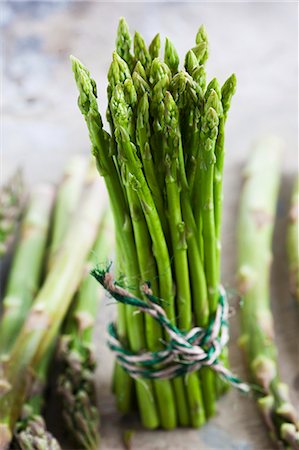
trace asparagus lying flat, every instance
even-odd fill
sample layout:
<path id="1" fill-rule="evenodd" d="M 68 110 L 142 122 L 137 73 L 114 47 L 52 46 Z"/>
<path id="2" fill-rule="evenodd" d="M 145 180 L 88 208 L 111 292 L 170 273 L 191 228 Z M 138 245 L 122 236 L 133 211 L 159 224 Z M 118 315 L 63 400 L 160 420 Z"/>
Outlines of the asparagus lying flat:
<path id="1" fill-rule="evenodd" d="M 10 352 L 6 361 L 1 363 L 0 380 L 1 391 L 0 404 L 0 448 L 7 448 L 11 439 L 15 424 L 20 414 L 23 402 L 30 387 L 32 374 L 51 345 L 59 329 L 80 282 L 85 262 L 95 240 L 105 202 L 105 196 L 103 190 L 101 193 L 99 181 L 92 175 L 90 179 L 90 183 L 80 210 L 74 218 L 55 263 L 49 272 L 37 296 L 14 345 Z M 102 195 L 102 202 L 98 201 Z"/>
<path id="2" fill-rule="evenodd" d="M 60 450 L 61 448 L 57 440 L 53 436 L 52 434 L 48 432 L 44 420 L 40 415 L 38 410 L 35 415 L 34 409 L 30 408 L 28 411 L 24 411 L 20 421 L 17 425 L 15 431 L 17 438 L 17 448 L 21 448 L 23 450 Z"/>
<path id="3" fill-rule="evenodd" d="M 0 355 L 4 355 L 10 350 L 14 343 L 19 330 L 23 323 L 40 284 L 49 226 L 50 218 L 54 195 L 54 190 L 49 186 L 44 185 L 36 189 L 33 193 L 23 220 L 21 225 L 20 236 L 16 252 L 14 256 L 3 303 L 3 314 L 0 323 Z"/>
<path id="4" fill-rule="evenodd" d="M 299 228 L 298 224 L 299 206 L 299 179 L 297 179 L 293 189 L 289 214 L 288 220 L 287 241 L 287 247 L 289 262 L 290 290 L 295 297 L 299 302 Z"/>
<path id="5" fill-rule="evenodd" d="M 83 157 L 77 156 L 72 158 L 67 166 L 63 176 L 63 178 L 58 189 L 53 216 L 53 223 L 51 233 L 50 246 L 48 252 L 48 266 L 50 267 L 54 257 L 54 262 L 66 232 L 66 231 L 70 224 L 73 216 L 79 205 L 79 199 L 82 194 L 82 191 L 86 176 L 87 166 L 87 160 Z"/>
<path id="6" fill-rule="evenodd" d="M 280 164 L 281 142 L 274 138 L 265 138 L 255 148 L 244 174 L 244 184 L 239 213 L 238 238 L 238 271 L 239 287 L 243 297 L 242 308 L 242 332 L 241 343 L 246 353 L 250 370 L 255 382 L 260 386 L 264 394 L 258 399 L 258 403 L 273 440 L 282 442 L 287 446 L 295 449 L 299 449 L 298 424 L 295 411 L 288 398 L 287 386 L 280 381 L 277 362 L 277 352 L 274 339 L 273 319 L 270 304 L 269 279 L 272 256 L 271 245 L 280 175 Z"/>
<path id="7" fill-rule="evenodd" d="M 57 337 L 55 336 L 53 342 L 48 350 L 42 357 L 36 369 L 34 384 L 22 410 L 22 414 L 16 425 L 15 434 L 15 438 L 20 446 L 26 446 L 43 445 L 43 450 L 60 447 L 53 436 L 47 431 L 45 422 L 42 417 L 42 412 L 44 404 L 44 394 L 49 368 L 56 346 Z M 82 195 L 84 181 L 86 181 L 87 171 L 87 159 L 78 156 L 71 159 L 65 170 L 62 181 L 59 186 L 57 191 L 52 222 L 50 244 L 48 252 L 48 268 L 55 263 L 59 250 L 62 246 L 65 235 L 75 213 L 79 206 L 79 200 Z"/>
<path id="8" fill-rule="evenodd" d="M 156 34 L 148 48 L 140 34 L 136 32 L 132 40 L 125 20 L 121 19 L 117 33 L 116 48 L 108 74 L 108 101 L 107 116 L 111 134 L 105 132 L 98 108 L 96 84 L 89 72 L 76 58 L 72 57 L 73 70 L 79 93 L 79 107 L 85 118 L 98 168 L 106 183 L 115 222 L 118 262 L 124 273 L 124 283 L 127 289 L 136 295 L 142 295 L 139 290 L 140 282 L 149 281 L 154 294 L 163 299 L 163 306 L 172 322 L 187 332 L 193 325 L 206 326 L 215 314 L 219 297 L 220 271 L 220 245 L 223 158 L 224 154 L 224 126 L 231 98 L 235 90 L 235 76 L 230 77 L 221 89 L 215 78 L 206 86 L 205 64 L 208 54 L 207 34 L 203 26 L 197 33 L 195 47 L 186 54 L 184 70 L 179 70 L 179 58 L 174 46 L 168 38 L 165 43 L 164 62 L 159 58 L 161 38 Z M 201 426 L 215 410 L 215 381 L 208 367 L 200 373 L 192 373 L 185 379 L 178 377 L 173 380 L 134 380 L 139 410 L 142 422 L 146 428 L 173 428 L 177 425 Z M 118 332 L 123 345 L 136 352 L 160 350 L 163 346 L 164 334 L 159 324 L 149 317 L 136 313 L 136 307 L 118 304 Z M 126 414 L 133 407 L 132 378 L 117 364 L 114 379 L 114 388 L 119 409 Z"/>
<path id="9" fill-rule="evenodd" d="M 85 276 L 68 316 L 64 333 L 60 340 L 60 350 L 59 354 L 63 367 L 58 383 L 58 389 L 62 398 L 63 414 L 65 421 L 70 433 L 74 436 L 82 448 L 90 450 L 99 448 L 99 418 L 96 405 L 94 383 L 95 361 L 94 348 L 92 342 L 92 338 L 99 297 L 99 285 L 89 274 L 90 269 L 96 264 L 107 264 L 113 242 L 113 225 L 107 210 L 98 230 L 98 237 L 90 257 Z"/>
<path id="10" fill-rule="evenodd" d="M 15 234 L 17 225 L 21 215 L 24 206 L 25 200 L 24 184 L 21 172 L 17 171 L 6 185 L 2 186 L 0 193 L 0 257 L 4 255 L 8 250 Z"/>

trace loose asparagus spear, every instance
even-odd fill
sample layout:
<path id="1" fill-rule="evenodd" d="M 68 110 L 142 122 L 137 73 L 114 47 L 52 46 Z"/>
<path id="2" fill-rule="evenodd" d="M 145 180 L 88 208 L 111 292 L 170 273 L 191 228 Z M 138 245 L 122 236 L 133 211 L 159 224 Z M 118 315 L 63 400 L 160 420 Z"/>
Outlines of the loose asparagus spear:
<path id="1" fill-rule="evenodd" d="M 6 360 L 2 362 L 0 369 L 0 384 L 2 394 L 0 400 L 0 448 L 7 448 L 11 439 L 15 424 L 20 414 L 21 408 L 31 383 L 32 370 L 36 368 L 43 356 L 49 349 L 59 329 L 80 282 L 85 261 L 95 239 L 105 202 L 104 195 L 102 191 L 102 202 L 99 204 L 100 186 L 99 181 L 93 177 L 87 192 L 81 209 L 73 220 L 72 225 L 67 234 L 54 266 L 50 270 L 37 296 L 15 343 Z"/>
<path id="2" fill-rule="evenodd" d="M 289 262 L 290 290 L 295 297 L 299 302 L 299 228 L 298 224 L 299 204 L 299 179 L 297 179 L 293 189 L 289 214 L 288 220 L 287 243 L 287 247 Z"/>
<path id="3" fill-rule="evenodd" d="M 271 246 L 280 175 L 281 143 L 276 137 L 269 137 L 260 141 L 252 153 L 244 174 L 244 185 L 240 203 L 238 230 L 238 273 L 239 287 L 243 297 L 241 322 L 242 328 L 241 344 L 246 354 L 250 371 L 255 382 L 260 386 L 264 393 L 258 400 L 258 404 L 273 439 L 295 449 L 299 448 L 298 429 L 298 420 L 294 409 L 289 400 L 286 385 L 281 382 L 279 376 L 277 358 L 277 351 L 274 339 L 273 319 L 270 304 L 269 280 L 272 255 Z"/>
<path id="4" fill-rule="evenodd" d="M 55 202 L 53 217 L 53 224 L 51 232 L 50 245 L 48 252 L 48 265 L 50 268 L 53 258 L 55 262 L 56 255 L 63 241 L 65 233 L 78 206 L 79 199 L 82 193 L 83 185 L 85 180 L 87 168 L 87 159 L 81 156 L 77 156 L 72 158 L 67 166 L 60 184 Z"/>
<path id="5" fill-rule="evenodd" d="M 84 180 L 90 183 L 88 179 L 89 172 L 87 170 L 87 159 L 82 157 L 77 156 L 72 158 L 70 162 L 67 166 L 61 183 L 57 192 L 52 223 L 52 235 L 48 255 L 48 271 L 50 266 L 54 264 L 68 228 L 79 205 L 79 199 L 82 194 Z M 47 431 L 45 423 L 42 417 L 42 411 L 44 404 L 44 394 L 49 368 L 56 346 L 56 336 L 49 349 L 42 357 L 36 369 L 34 385 L 23 408 L 22 415 L 16 426 L 15 437 L 20 446 L 31 443 L 38 442 L 43 443 L 44 449 L 52 447 L 51 434 Z M 55 445 L 59 445 L 56 441 Z"/>
<path id="6" fill-rule="evenodd" d="M 0 258 L 7 252 L 13 239 L 16 229 L 17 224 L 20 218 L 25 202 L 24 182 L 20 171 L 18 170 L 8 182 L 0 189 Z"/>
<path id="7" fill-rule="evenodd" d="M 63 415 L 67 426 L 83 449 L 97 449 L 99 445 L 99 433 L 98 429 L 99 419 L 95 401 L 94 377 L 95 363 L 94 349 L 92 342 L 92 336 L 94 328 L 94 322 L 98 306 L 99 292 L 98 285 L 89 273 L 89 269 L 96 263 L 106 263 L 112 249 L 113 225 L 107 210 L 100 224 L 97 240 L 89 259 L 86 275 L 81 285 L 68 317 L 64 332 L 60 340 L 60 357 L 63 366 L 63 370 L 59 377 L 58 384 L 58 391 L 62 397 Z"/>
<path id="8" fill-rule="evenodd" d="M 36 189 L 33 193 L 21 226 L 20 238 L 16 252 L 14 256 L 3 303 L 3 313 L 0 324 L 0 356 L 8 353 L 15 341 L 19 330 L 22 325 L 39 286 L 41 277 L 48 233 L 50 218 L 54 195 L 53 187 L 47 185 L 43 185 Z"/>

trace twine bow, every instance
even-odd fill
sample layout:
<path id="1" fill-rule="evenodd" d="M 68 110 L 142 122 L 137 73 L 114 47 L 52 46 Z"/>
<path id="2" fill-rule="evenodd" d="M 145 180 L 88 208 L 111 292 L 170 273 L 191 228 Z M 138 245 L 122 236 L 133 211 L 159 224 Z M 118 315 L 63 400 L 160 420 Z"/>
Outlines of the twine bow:
<path id="1" fill-rule="evenodd" d="M 204 366 L 208 366 L 226 381 L 243 392 L 249 392 L 250 386 L 244 383 L 220 362 L 219 358 L 229 339 L 228 318 L 228 304 L 225 291 L 222 286 L 220 289 L 218 305 L 215 316 L 211 318 L 207 328 L 195 327 L 186 333 L 182 331 L 170 322 L 164 310 L 160 305 L 161 299 L 155 297 L 147 283 L 142 286 L 142 291 L 148 301 L 137 298 L 116 283 L 108 269 L 102 270 L 96 268 L 91 273 L 114 299 L 122 303 L 136 307 L 142 312 L 148 314 L 158 321 L 165 330 L 169 337 L 168 343 L 166 341 L 163 351 L 135 353 L 122 346 L 118 336 L 116 327 L 114 323 L 110 323 L 108 327 L 108 346 L 115 353 L 117 361 L 128 372 L 132 378 L 169 379 L 199 370 Z"/>

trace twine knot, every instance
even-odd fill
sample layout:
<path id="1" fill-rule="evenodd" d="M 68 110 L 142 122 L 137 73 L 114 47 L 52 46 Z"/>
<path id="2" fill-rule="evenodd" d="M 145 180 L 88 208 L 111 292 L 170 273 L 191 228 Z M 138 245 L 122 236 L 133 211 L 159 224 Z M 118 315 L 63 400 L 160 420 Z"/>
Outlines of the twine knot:
<path id="1" fill-rule="evenodd" d="M 165 330 L 169 338 L 162 350 L 154 352 L 145 351 L 135 353 L 124 347 L 121 343 L 114 323 L 110 323 L 108 327 L 108 346 L 114 353 L 119 364 L 129 373 L 132 378 L 169 379 L 196 371 L 205 366 L 209 367 L 226 381 L 244 392 L 249 392 L 250 386 L 244 383 L 222 364 L 219 358 L 229 339 L 229 332 L 228 321 L 229 309 L 226 294 L 224 288 L 220 286 L 218 304 L 216 312 L 206 328 L 196 327 L 187 332 L 181 330 L 171 323 L 161 305 L 161 299 L 154 296 L 148 283 L 144 283 L 141 289 L 147 301 L 135 297 L 129 292 L 117 284 L 109 270 L 101 270 L 96 268 L 91 273 L 114 299 L 122 303 L 136 307 L 141 311 L 153 317 Z"/>

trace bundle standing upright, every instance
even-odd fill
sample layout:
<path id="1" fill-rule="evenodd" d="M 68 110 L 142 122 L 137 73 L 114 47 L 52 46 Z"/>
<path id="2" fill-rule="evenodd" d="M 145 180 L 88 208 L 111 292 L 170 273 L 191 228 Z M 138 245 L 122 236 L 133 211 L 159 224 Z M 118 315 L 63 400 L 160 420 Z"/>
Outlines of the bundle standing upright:
<path id="1" fill-rule="evenodd" d="M 115 223 L 118 263 L 122 276 L 123 297 L 119 295 L 119 284 L 110 285 L 110 291 L 119 301 L 118 308 L 117 337 L 122 346 L 123 356 L 118 353 L 114 379 L 114 389 L 120 411 L 126 413 L 133 408 L 133 389 L 136 393 L 138 407 L 143 425 L 148 428 L 173 428 L 177 425 L 199 427 L 214 413 L 216 396 L 219 386 L 214 372 L 229 376 L 221 361 L 227 333 L 225 296 L 221 295 L 220 278 L 220 251 L 222 202 L 222 177 L 224 157 L 224 131 L 227 114 L 236 86 L 235 75 L 231 76 L 221 88 L 215 78 L 206 86 L 205 62 L 208 56 L 208 43 L 205 29 L 201 26 L 197 34 L 195 47 L 187 53 L 183 69 L 179 70 L 179 59 L 173 44 L 166 38 L 164 61 L 160 59 L 160 36 L 156 35 L 148 48 L 139 33 L 135 33 L 132 53 L 132 40 L 125 21 L 121 18 L 117 34 L 116 47 L 108 74 L 108 100 L 107 117 L 110 127 L 110 134 L 104 130 L 97 103 L 96 85 L 89 72 L 75 57 L 71 58 L 76 82 L 80 93 L 78 103 L 87 123 L 93 152 L 100 173 L 105 179 Z M 168 367 L 162 357 L 166 348 L 177 356 Z M 95 271 L 95 275 L 105 285 L 105 277 Z M 143 365 L 150 364 L 148 358 L 152 361 L 152 367 L 146 372 Z M 129 363 L 135 359 L 137 367 L 134 371 Z M 152 306 L 149 313 L 143 301 Z M 179 364 L 177 372 L 171 364 Z M 186 347 L 180 354 L 179 345 Z M 158 372 L 162 365 L 166 372 Z M 136 313 L 141 309 L 147 313 Z M 200 342 L 201 347 L 193 347 Z"/>

